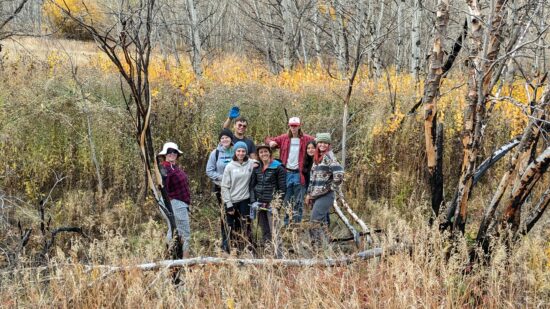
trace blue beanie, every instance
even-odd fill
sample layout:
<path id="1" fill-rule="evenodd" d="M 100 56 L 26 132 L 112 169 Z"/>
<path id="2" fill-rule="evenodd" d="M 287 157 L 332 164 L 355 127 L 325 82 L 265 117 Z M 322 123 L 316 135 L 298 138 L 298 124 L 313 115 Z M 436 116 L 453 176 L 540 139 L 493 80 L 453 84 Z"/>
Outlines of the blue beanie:
<path id="1" fill-rule="evenodd" d="M 248 148 L 245 142 L 241 141 L 239 141 L 234 144 L 234 150 L 236 151 L 240 148 L 244 149 L 248 155 Z"/>

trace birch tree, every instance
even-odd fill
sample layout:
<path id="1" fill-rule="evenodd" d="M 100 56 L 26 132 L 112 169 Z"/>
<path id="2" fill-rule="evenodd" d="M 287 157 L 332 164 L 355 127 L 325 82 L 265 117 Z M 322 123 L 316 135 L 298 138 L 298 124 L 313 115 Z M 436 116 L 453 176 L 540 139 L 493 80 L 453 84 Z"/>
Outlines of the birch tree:
<path id="1" fill-rule="evenodd" d="M 439 149 L 435 146 L 438 133 L 442 139 L 443 129 L 437 130 L 437 103 L 440 94 L 439 92 L 441 81 L 443 75 L 444 59 L 444 45 L 449 19 L 449 0 L 439 0 L 437 7 L 436 31 L 433 41 L 433 46 L 432 53 L 430 57 L 429 73 L 426 79 L 424 94 L 422 101 L 424 105 L 424 130 L 427 160 L 428 171 L 430 179 L 430 185 L 432 193 L 432 212 L 437 215 L 443 198 L 443 185 L 441 177 L 441 168 L 438 168 L 438 163 L 442 158 L 442 149 Z"/>
<path id="2" fill-rule="evenodd" d="M 187 11 L 189 15 L 190 25 L 189 24 L 190 29 L 189 29 L 191 40 L 191 57 L 193 70 L 196 76 L 201 77 L 202 75 L 202 61 L 201 59 L 202 55 L 201 40 L 199 30 L 199 23 L 197 15 L 197 11 L 193 0 L 186 0 L 187 6 Z"/>
<path id="3" fill-rule="evenodd" d="M 506 0 L 493 0 L 485 10 L 476 0 L 467 0 L 468 20 L 467 26 L 468 42 L 468 82 L 465 95 L 467 103 L 464 108 L 464 120 L 462 132 L 463 153 L 460 178 L 443 223 L 439 226 L 443 229 L 451 228 L 453 232 L 464 233 L 467 219 L 469 200 L 475 185 L 486 170 L 507 153 L 514 151 L 509 164 L 484 212 L 477 235 L 477 245 L 489 254 L 491 236 L 505 235 L 509 241 L 529 231 L 547 208 L 548 202 L 547 190 L 540 196 L 522 224 L 521 217 L 528 196 L 532 195 L 550 165 L 550 154 L 547 141 L 548 137 L 547 120 L 550 113 L 550 88 L 545 74 L 541 77 L 535 72 L 534 80 L 526 82 L 526 87 L 532 89 L 533 95 L 528 95 L 528 102 L 520 102 L 511 97 L 501 97 L 500 91 L 495 89 L 510 58 L 519 55 L 518 50 L 526 51 L 528 45 L 539 41 L 539 37 L 531 37 L 529 41 L 523 41 L 532 17 L 541 7 L 539 1 L 527 1 L 518 13 L 517 24 L 508 24 Z M 437 8 L 435 30 L 428 74 L 422 101 L 424 105 L 424 129 L 428 171 L 432 193 L 432 212 L 437 217 L 443 198 L 441 167 L 442 150 L 438 145 L 443 137 L 443 131 L 437 121 L 437 101 L 440 95 L 441 81 L 456 57 L 457 40 L 446 62 L 443 44 L 449 16 L 449 1 L 439 0 Z M 521 136 L 501 147 L 486 160 L 479 164 L 485 139 L 484 134 L 489 123 L 492 107 L 497 103 L 531 107 L 524 111 L 529 120 Z M 499 206 L 504 209 L 500 218 L 495 217 Z M 475 260 L 478 256 L 474 247 L 470 256 Z M 516 58 L 512 61 L 521 64 Z M 544 89 L 542 95 L 536 95 Z"/>
<path id="4" fill-rule="evenodd" d="M 417 82 L 419 80 L 420 70 L 420 54 L 421 50 L 420 47 L 421 43 L 420 38 L 420 32 L 421 8 L 421 0 L 413 0 L 413 14 L 411 30 L 411 61 L 410 59 L 411 67 L 411 72 Z"/>

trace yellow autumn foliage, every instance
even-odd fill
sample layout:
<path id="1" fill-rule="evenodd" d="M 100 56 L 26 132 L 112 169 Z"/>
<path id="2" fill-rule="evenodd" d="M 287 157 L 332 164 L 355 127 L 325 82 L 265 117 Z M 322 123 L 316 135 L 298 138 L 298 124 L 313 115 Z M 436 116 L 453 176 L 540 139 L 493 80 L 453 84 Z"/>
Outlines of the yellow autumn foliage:
<path id="1" fill-rule="evenodd" d="M 104 21 L 105 17 L 99 8 L 98 0 L 54 0 L 50 1 L 45 1 L 43 5 L 43 14 L 52 24 L 55 28 L 54 31 L 62 36 L 66 38 L 72 39 L 87 40 L 91 39 L 91 35 L 76 22 L 72 19 L 68 18 L 64 11 L 69 11 L 74 16 L 81 19 L 86 23 L 92 23 L 97 26 L 100 26 Z"/>

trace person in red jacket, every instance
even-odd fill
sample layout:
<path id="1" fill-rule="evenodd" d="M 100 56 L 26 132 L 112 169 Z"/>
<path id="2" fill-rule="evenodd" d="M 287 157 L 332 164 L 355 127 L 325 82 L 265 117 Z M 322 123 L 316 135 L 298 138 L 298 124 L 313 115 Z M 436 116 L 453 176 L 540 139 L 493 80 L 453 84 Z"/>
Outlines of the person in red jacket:
<path id="1" fill-rule="evenodd" d="M 288 122 L 289 128 L 288 133 L 283 134 L 275 137 L 269 137 L 264 140 L 271 148 L 280 148 L 280 159 L 285 166 L 286 170 L 286 189 L 285 202 L 292 204 L 292 221 L 297 223 L 301 222 L 303 213 L 303 200 L 305 189 L 305 179 L 302 172 L 307 144 L 315 138 L 302 132 L 300 119 L 297 117 L 291 117 Z M 288 225 L 290 217 L 286 215 L 284 221 L 286 226 Z"/>

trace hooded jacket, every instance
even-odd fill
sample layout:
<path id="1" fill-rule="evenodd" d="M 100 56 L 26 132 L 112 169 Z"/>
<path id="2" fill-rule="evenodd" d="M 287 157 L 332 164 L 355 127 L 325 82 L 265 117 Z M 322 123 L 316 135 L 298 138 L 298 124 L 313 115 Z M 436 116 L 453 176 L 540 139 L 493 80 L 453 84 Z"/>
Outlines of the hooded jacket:
<path id="1" fill-rule="evenodd" d="M 261 161 L 258 167 L 254 168 L 251 180 L 251 202 L 270 203 L 276 194 L 281 194 L 281 199 L 283 199 L 286 192 L 286 171 L 281 162 L 277 160 L 273 160 L 266 168 Z"/>
<path id="2" fill-rule="evenodd" d="M 248 199 L 250 196 L 250 181 L 253 168 L 253 163 L 250 159 L 240 164 L 238 161 L 231 161 L 225 168 L 221 184 L 221 193 L 222 199 L 228 209 L 233 207 L 233 203 L 239 202 Z"/>
<path id="3" fill-rule="evenodd" d="M 225 150 L 221 144 L 209 154 L 209 158 L 207 162 L 206 169 L 206 173 L 208 177 L 212 180 L 215 185 L 220 186 L 222 179 L 225 167 L 231 162 L 234 154 L 234 149 L 231 147 Z M 216 152 L 217 154 L 217 161 L 216 158 Z"/>

